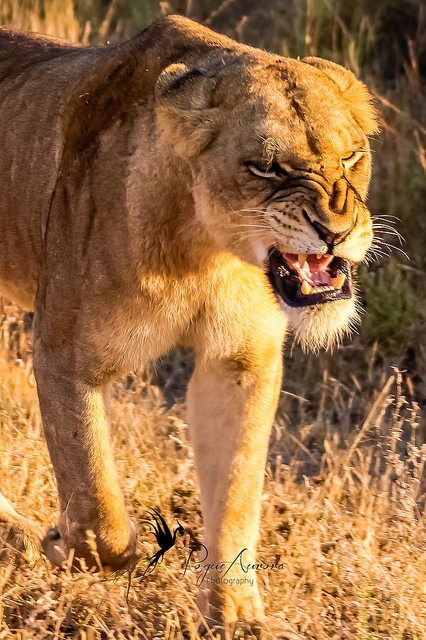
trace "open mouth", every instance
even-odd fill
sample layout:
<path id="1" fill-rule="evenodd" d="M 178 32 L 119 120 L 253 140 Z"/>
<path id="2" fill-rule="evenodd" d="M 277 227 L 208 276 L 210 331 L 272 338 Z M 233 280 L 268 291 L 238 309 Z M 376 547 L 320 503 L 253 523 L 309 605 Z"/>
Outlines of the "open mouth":
<path id="1" fill-rule="evenodd" d="M 295 307 L 311 306 L 348 298 L 352 297 L 352 270 L 356 268 L 346 260 L 329 254 L 300 254 L 282 253 L 274 247 L 269 250 L 268 256 L 267 275 L 276 294 L 283 299 L 288 306 Z"/>

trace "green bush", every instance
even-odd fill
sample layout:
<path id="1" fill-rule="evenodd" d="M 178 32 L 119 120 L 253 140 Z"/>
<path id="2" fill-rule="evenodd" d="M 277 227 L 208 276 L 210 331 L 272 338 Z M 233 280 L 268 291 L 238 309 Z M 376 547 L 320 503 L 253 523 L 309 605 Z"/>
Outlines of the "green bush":
<path id="1" fill-rule="evenodd" d="M 360 278 L 360 283 L 365 299 L 365 313 L 363 318 L 362 335 L 368 342 L 378 341 L 383 352 L 396 356 L 402 353 L 415 337 L 414 332 L 418 310 L 417 305 L 418 301 L 407 277 L 407 271 L 400 265 L 392 262 L 385 267 L 379 268 L 375 274 L 364 271 Z"/>

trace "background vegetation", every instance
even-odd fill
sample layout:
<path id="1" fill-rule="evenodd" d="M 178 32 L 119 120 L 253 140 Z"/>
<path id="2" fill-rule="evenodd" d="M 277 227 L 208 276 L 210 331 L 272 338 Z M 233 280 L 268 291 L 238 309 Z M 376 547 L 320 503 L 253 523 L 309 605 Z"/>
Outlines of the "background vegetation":
<path id="1" fill-rule="evenodd" d="M 181 12 L 241 41 L 292 56 L 321 55 L 351 67 L 372 89 L 380 112 L 381 132 L 374 142 L 374 170 L 370 201 L 382 242 L 373 262 L 360 275 L 365 311 L 361 332 L 333 354 L 306 355 L 289 339 L 286 357 L 286 372 L 280 408 L 271 440 L 264 508 L 264 523 L 260 557 L 281 557 L 287 571 L 269 576 L 263 585 L 272 626 L 280 628 L 283 638 L 383 638 L 407 640 L 426 638 L 426 564 L 424 522 L 424 464 L 426 452 L 418 447 L 426 432 L 422 416 L 426 402 L 426 221 L 425 140 L 426 130 L 426 11 L 422 0 L 361 0 L 355 3 L 334 0 L 190 0 L 0 0 L 0 24 L 19 29 L 32 30 L 93 44 L 117 41 L 131 36 L 164 13 Z M 99 577 L 52 574 L 40 558 L 30 570 L 17 551 L 16 531 L 6 529 L 3 539 L 7 557 L 0 569 L 0 638 L 116 637 L 121 638 L 196 638 L 197 612 L 191 596 L 194 584 L 178 581 L 179 553 L 170 560 L 147 586 L 136 582 L 125 602 L 126 580 L 106 581 Z M 118 461 L 128 501 L 137 520 L 154 501 L 171 522 L 175 515 L 184 521 L 193 538 L 201 534 L 200 515 L 184 419 L 183 390 L 191 368 L 191 355 L 179 350 L 147 372 L 133 376 L 115 388 L 114 429 Z M 0 489 L 42 523 L 53 522 L 56 505 L 54 484 L 42 437 L 27 345 L 30 317 L 3 301 L 0 305 L 0 319 L 5 357 L 0 364 Z M 152 538 L 140 529 L 142 551 L 147 550 Z M 395 232 L 404 237 L 402 246 Z"/>

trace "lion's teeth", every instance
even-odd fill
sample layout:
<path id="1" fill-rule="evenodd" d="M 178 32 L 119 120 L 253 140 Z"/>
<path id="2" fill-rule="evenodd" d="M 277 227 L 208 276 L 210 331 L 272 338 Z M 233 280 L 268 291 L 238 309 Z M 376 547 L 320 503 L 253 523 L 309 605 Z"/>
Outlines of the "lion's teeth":
<path id="1" fill-rule="evenodd" d="M 341 273 L 335 277 L 330 279 L 331 283 L 334 288 L 338 289 L 342 288 L 343 285 L 346 279 L 346 276 Z"/>
<path id="2" fill-rule="evenodd" d="M 307 254 L 305 253 L 299 253 L 298 256 L 298 260 L 300 268 L 302 269 L 305 263 L 307 258 Z"/>
<path id="3" fill-rule="evenodd" d="M 317 260 L 321 260 L 323 256 L 323 254 L 316 254 L 316 256 Z"/>
<path id="4" fill-rule="evenodd" d="M 302 283 L 301 288 L 301 292 L 305 295 L 309 295 L 312 289 L 311 285 L 305 280 Z"/>

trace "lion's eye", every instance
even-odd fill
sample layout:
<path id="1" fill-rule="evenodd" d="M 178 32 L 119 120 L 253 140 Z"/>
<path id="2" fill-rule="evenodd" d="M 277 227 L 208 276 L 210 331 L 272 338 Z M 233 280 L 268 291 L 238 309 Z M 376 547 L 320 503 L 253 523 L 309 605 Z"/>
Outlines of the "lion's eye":
<path id="1" fill-rule="evenodd" d="M 247 162 L 246 164 L 249 171 L 253 174 L 260 177 L 268 179 L 281 179 L 287 175 L 288 171 L 284 167 L 277 163 L 273 163 L 269 166 L 263 167 L 251 162 Z"/>
<path id="2" fill-rule="evenodd" d="M 359 150 L 353 152 L 347 156 L 340 159 L 341 164 L 345 170 L 352 168 L 359 160 L 366 151 L 364 150 Z"/>

